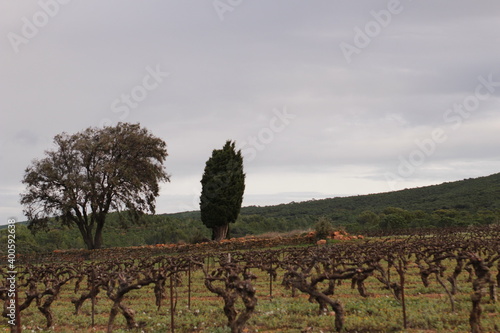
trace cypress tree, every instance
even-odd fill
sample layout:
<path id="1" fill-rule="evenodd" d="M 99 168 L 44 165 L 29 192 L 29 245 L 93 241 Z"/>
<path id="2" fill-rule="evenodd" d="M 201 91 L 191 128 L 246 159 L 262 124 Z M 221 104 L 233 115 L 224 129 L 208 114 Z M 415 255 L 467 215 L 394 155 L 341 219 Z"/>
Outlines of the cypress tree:
<path id="1" fill-rule="evenodd" d="M 235 222 L 240 212 L 245 186 L 245 175 L 243 171 L 243 158 L 240 150 L 236 151 L 235 147 L 235 143 L 228 140 L 222 149 L 213 149 L 212 156 L 207 160 L 202 179 L 202 191 L 200 199 L 200 203 L 201 219 L 205 226 L 212 229 L 212 239 L 218 241 L 226 238 L 228 234 L 229 224 Z"/>

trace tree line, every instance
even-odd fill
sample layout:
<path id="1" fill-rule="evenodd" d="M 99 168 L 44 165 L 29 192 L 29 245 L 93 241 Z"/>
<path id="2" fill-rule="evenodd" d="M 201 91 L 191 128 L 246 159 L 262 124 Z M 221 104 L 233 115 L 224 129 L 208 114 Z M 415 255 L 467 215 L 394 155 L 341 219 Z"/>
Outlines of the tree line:
<path id="1" fill-rule="evenodd" d="M 168 155 L 165 142 L 138 124 L 119 123 L 115 126 L 106 126 L 102 128 L 91 127 L 74 134 L 61 133 L 54 138 L 55 149 L 46 151 L 44 159 L 36 159 L 26 169 L 22 182 L 27 187 L 21 195 L 21 203 L 29 222 L 28 227 L 33 232 L 56 230 L 63 227 L 77 229 L 87 249 L 100 249 L 103 245 L 104 226 L 110 213 L 117 212 L 118 222 L 124 226 L 131 222 L 137 224 L 146 220 L 141 218 L 149 212 L 154 215 L 161 182 L 170 182 L 170 177 L 163 164 Z M 222 149 L 212 151 L 212 156 L 206 163 L 205 171 L 201 180 L 202 190 L 200 201 L 201 217 L 203 224 L 212 230 L 212 239 L 219 240 L 226 238 L 229 224 L 235 222 L 239 214 L 243 197 L 245 176 L 241 151 L 236 151 L 235 143 L 228 140 Z"/>
<path id="2" fill-rule="evenodd" d="M 320 221 L 327 221 L 329 229 L 343 229 L 352 234 L 375 234 L 379 233 L 392 234 L 412 229 L 444 228 L 453 227 L 464 227 L 499 224 L 500 218 L 500 211 L 481 210 L 476 213 L 462 212 L 451 209 L 438 209 L 429 213 L 419 210 L 413 211 L 395 207 L 388 207 L 379 212 L 367 210 L 355 215 L 338 215 L 334 218 L 325 216 L 319 217 L 314 215 L 291 218 L 281 217 L 268 217 L 260 215 L 247 215 L 241 214 L 228 230 L 228 238 L 241 237 L 249 235 L 256 235 L 314 230 L 318 231 L 320 227 Z M 107 216 L 106 227 L 103 232 L 103 248 L 166 244 L 193 244 L 211 241 L 211 230 L 204 225 L 199 217 L 173 216 L 168 214 L 158 215 L 144 215 L 138 224 L 129 224 L 124 227 L 117 213 L 112 213 Z M 47 231 L 42 231 L 32 234 L 26 225 L 17 223 L 16 234 L 19 253 L 49 252 L 64 249 L 82 249 L 86 247 L 77 228 L 55 225 Z M 2 229 L 0 233 L 0 243 L 7 241 L 7 229 Z M 0 254 L 4 254 L 5 249 L 0 249 Z"/>

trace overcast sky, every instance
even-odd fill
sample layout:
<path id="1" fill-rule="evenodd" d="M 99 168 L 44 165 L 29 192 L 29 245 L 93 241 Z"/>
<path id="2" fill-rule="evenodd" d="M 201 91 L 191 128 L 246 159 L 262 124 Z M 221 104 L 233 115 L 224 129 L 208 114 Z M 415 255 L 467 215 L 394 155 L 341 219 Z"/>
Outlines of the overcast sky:
<path id="1" fill-rule="evenodd" d="M 157 214 L 199 209 L 200 181 L 206 160 L 229 139 L 235 140 L 245 156 L 246 188 L 243 205 L 266 205 L 338 196 L 375 193 L 489 175 L 500 171 L 500 1 L 487 1 L 295 1 L 209 0 L 205 1 L 41 0 L 37 1 L 0 1 L 0 68 L 1 152 L 0 225 L 10 218 L 24 220 L 18 194 L 25 189 L 21 183 L 25 167 L 53 146 L 52 137 L 61 132 L 74 133 L 91 126 L 113 125 L 120 121 L 139 123 L 168 144 L 167 172 L 171 174 L 171 182 L 163 185 L 157 201 Z"/>

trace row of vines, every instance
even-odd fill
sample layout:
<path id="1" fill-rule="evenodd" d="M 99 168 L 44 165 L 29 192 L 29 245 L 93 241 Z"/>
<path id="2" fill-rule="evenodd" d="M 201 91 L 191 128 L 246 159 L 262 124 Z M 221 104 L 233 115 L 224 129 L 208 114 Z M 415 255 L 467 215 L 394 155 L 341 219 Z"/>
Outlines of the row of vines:
<path id="1" fill-rule="evenodd" d="M 255 284 L 259 270 L 268 277 L 269 297 L 273 297 L 273 284 L 279 283 L 290 290 L 290 298 L 302 293 L 318 305 L 318 315 L 331 311 L 335 315 L 330 328 L 339 332 L 346 330 L 343 300 L 336 297 L 335 288 L 344 281 L 349 282 L 362 299 L 373 297 L 366 283 L 370 279 L 387 289 L 401 306 L 401 317 L 405 328 L 409 326 L 405 296 L 405 282 L 411 269 L 417 272 L 424 287 L 435 280 L 447 296 L 451 311 L 455 311 L 455 296 L 460 288 L 459 283 L 469 283 L 471 288 L 469 323 L 471 332 L 475 333 L 484 331 L 481 321 L 483 303 L 497 301 L 497 289 L 500 285 L 500 226 L 431 234 L 416 234 L 412 236 L 369 239 L 337 243 L 330 245 L 237 251 L 192 251 L 187 253 L 146 255 L 142 252 L 138 255 L 128 254 L 130 258 L 119 256 L 88 260 L 79 257 L 65 261 L 31 262 L 29 257 L 23 258 L 24 264 L 18 268 L 16 279 L 18 293 L 17 314 L 22 317 L 22 312 L 33 305 L 41 312 L 46 320 L 45 325 L 50 328 L 57 321 L 51 308 L 65 285 L 74 286 L 72 303 L 77 314 L 85 302 L 91 302 L 93 310 L 97 297 L 107 297 L 111 302 L 107 331 L 113 332 L 115 318 L 120 315 L 125 318 L 127 328 L 146 327 L 147 323 L 136 322 L 135 311 L 124 303 L 129 292 L 149 286 L 153 287 L 157 310 L 164 306 L 169 306 L 171 315 L 171 332 L 175 330 L 174 314 L 176 310 L 177 288 L 188 288 L 189 299 L 193 272 L 202 271 L 204 285 L 209 291 L 223 300 L 223 311 L 232 332 L 243 332 L 245 325 L 252 316 L 257 315 L 258 301 Z M 7 268 L 0 270 L 1 277 L 0 298 L 5 301 L 2 317 L 9 318 Z M 94 310 L 88 324 L 93 323 Z"/>

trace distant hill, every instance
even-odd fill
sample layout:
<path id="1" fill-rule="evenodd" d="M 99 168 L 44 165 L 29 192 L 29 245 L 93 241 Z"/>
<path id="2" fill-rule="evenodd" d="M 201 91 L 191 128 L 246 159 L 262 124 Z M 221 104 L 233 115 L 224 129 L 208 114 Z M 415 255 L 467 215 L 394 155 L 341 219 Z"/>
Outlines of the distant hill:
<path id="1" fill-rule="evenodd" d="M 348 212 L 355 215 L 367 210 L 379 213 L 388 207 L 396 207 L 408 210 L 421 210 L 428 213 L 441 209 L 452 209 L 476 213 L 482 209 L 493 210 L 500 210 L 500 173 L 478 178 L 472 178 L 435 185 L 383 193 L 343 197 L 339 197 L 301 202 L 296 202 L 271 206 L 250 206 L 241 208 L 241 215 L 261 215 L 266 217 L 287 218 L 330 216 L 334 217 L 342 213 Z M 199 211 L 167 214 L 176 217 L 200 218 Z"/>

